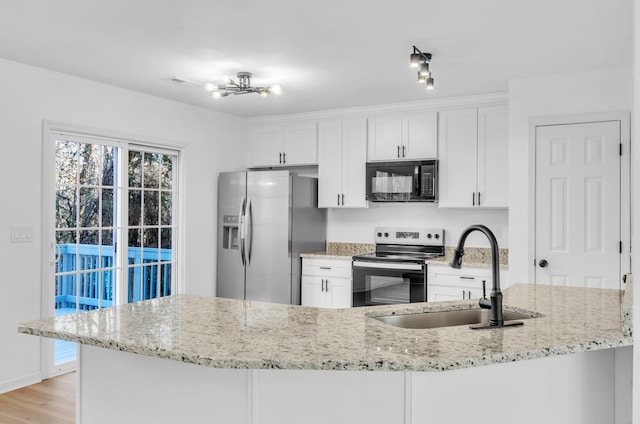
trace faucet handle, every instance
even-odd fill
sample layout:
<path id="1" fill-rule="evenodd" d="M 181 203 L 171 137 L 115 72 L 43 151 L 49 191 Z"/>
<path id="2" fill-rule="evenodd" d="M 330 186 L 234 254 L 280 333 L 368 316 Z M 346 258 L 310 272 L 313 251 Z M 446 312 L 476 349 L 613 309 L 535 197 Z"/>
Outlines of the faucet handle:
<path id="1" fill-rule="evenodd" d="M 482 280 L 482 287 L 483 295 L 483 299 L 487 299 L 486 294 L 486 280 Z"/>

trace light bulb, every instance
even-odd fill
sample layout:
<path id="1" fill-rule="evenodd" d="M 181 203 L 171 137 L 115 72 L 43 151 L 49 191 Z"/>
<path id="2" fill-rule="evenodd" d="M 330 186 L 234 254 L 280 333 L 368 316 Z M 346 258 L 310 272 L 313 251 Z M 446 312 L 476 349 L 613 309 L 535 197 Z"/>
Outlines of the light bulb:
<path id="1" fill-rule="evenodd" d="M 212 92 L 212 97 L 215 99 L 219 99 L 221 96 L 221 92 L 216 90 Z"/>
<path id="2" fill-rule="evenodd" d="M 426 81 L 426 88 L 429 90 L 433 90 L 434 88 L 434 79 L 431 77 L 429 77 Z"/>
<path id="3" fill-rule="evenodd" d="M 205 90 L 211 92 L 216 90 L 217 89 L 217 85 L 209 82 L 204 85 Z"/>
<path id="4" fill-rule="evenodd" d="M 418 73 L 418 83 L 425 83 L 426 81 L 426 77 L 419 72 Z"/>
<path id="5" fill-rule="evenodd" d="M 276 95 L 281 95 L 283 91 L 282 87 L 278 84 L 274 84 L 276 85 L 272 85 L 269 89 L 270 92 Z"/>
<path id="6" fill-rule="evenodd" d="M 259 94 L 263 97 L 267 97 L 269 93 L 269 89 L 267 88 L 263 88 L 258 90 Z"/>
<path id="7" fill-rule="evenodd" d="M 412 53 L 410 56 L 410 67 L 418 67 L 422 59 L 420 54 L 416 53 Z"/>
<path id="8" fill-rule="evenodd" d="M 429 65 L 427 62 L 423 62 L 425 63 L 420 64 L 420 72 L 419 70 L 420 75 L 427 77 L 429 77 L 430 76 Z"/>

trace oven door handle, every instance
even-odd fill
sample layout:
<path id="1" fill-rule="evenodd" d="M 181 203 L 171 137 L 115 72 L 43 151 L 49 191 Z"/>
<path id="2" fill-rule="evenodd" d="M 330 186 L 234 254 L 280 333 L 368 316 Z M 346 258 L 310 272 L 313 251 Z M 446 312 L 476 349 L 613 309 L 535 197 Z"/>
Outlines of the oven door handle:
<path id="1" fill-rule="evenodd" d="M 368 268 L 396 270 L 422 270 L 423 266 L 419 264 L 401 263 L 377 262 L 363 262 L 353 261 L 353 267 L 362 268 Z"/>

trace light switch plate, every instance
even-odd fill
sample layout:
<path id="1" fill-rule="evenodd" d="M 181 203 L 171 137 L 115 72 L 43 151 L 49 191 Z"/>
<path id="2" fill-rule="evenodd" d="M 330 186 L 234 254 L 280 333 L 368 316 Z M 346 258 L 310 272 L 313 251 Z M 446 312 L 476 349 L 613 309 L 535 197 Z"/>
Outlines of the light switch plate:
<path id="1" fill-rule="evenodd" d="M 28 243 L 33 242 L 33 227 L 29 226 L 22 226 L 20 227 L 11 227 L 11 243 Z"/>

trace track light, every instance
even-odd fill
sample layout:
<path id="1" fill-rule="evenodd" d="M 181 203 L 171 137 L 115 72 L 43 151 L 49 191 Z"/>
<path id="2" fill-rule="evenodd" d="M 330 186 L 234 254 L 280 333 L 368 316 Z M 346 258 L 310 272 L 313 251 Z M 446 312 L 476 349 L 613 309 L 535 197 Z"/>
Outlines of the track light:
<path id="1" fill-rule="evenodd" d="M 433 90 L 434 88 L 434 79 L 432 77 L 428 77 L 426 81 L 426 86 L 427 90 Z"/>
<path id="2" fill-rule="evenodd" d="M 420 65 L 421 59 L 421 55 L 417 53 L 412 53 L 410 56 L 410 66 L 413 67 L 417 67 Z"/>
<path id="3" fill-rule="evenodd" d="M 248 72 L 238 72 L 237 77 L 238 81 L 236 82 L 229 77 L 223 77 L 224 84 L 220 84 L 208 83 L 204 84 L 204 88 L 211 93 L 213 98 L 217 99 L 231 95 L 235 95 L 253 93 L 257 93 L 264 97 L 268 96 L 270 94 L 281 95 L 283 90 L 281 86 L 277 84 L 267 87 L 255 87 L 251 85 L 251 81 L 252 73 Z"/>
<path id="4" fill-rule="evenodd" d="M 434 89 L 434 79 L 432 78 L 432 74 L 430 70 L 429 65 L 432 55 L 431 53 L 424 53 L 415 46 L 413 46 L 413 53 L 410 54 L 410 67 L 419 68 L 418 75 L 418 83 L 426 83 L 426 87 L 429 91 Z"/>

